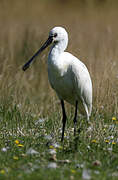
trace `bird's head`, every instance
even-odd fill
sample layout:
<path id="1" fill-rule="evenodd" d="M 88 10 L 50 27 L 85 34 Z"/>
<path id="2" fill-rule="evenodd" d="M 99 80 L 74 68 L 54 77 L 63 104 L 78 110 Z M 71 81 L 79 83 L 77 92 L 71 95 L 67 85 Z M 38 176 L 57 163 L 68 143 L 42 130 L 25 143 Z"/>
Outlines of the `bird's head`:
<path id="1" fill-rule="evenodd" d="M 49 38 L 52 38 L 52 42 L 57 43 L 63 41 L 67 41 L 68 43 L 68 35 L 66 31 L 63 27 L 54 27 L 49 33 Z"/>
<path id="2" fill-rule="evenodd" d="M 22 69 L 25 71 L 27 69 L 28 69 L 31 63 L 37 55 L 38 55 L 47 47 L 51 44 L 55 45 L 56 44 L 61 44 L 62 50 L 65 50 L 67 46 L 68 42 L 68 35 L 66 31 L 63 27 L 55 27 L 49 32 L 49 36 L 47 40 L 43 45 L 32 57 L 23 67 Z"/>

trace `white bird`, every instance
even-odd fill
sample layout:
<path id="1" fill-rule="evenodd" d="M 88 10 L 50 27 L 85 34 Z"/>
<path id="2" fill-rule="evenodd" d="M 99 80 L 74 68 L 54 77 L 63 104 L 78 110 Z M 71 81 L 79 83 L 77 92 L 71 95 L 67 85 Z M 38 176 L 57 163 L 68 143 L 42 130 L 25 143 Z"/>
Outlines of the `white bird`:
<path id="1" fill-rule="evenodd" d="M 44 44 L 35 54 L 23 67 L 24 72 L 30 65 L 30 64 L 38 54 L 40 54 L 46 47 L 52 43 L 52 44 L 48 57 L 48 75 L 51 86 L 56 92 L 61 102 L 63 116 L 62 121 L 63 122 L 62 133 L 61 141 L 63 141 L 64 137 L 64 133 L 66 121 L 67 119 L 64 104 L 64 100 L 71 104 L 75 106 L 74 125 L 74 135 L 76 135 L 77 114 L 78 106 L 78 105 L 83 107 L 85 113 L 88 121 L 91 114 L 92 108 L 92 83 L 90 75 L 86 66 L 77 58 L 71 54 L 65 51 L 67 47 L 68 43 L 68 35 L 66 31 L 63 27 L 55 27 L 49 32 L 49 36 L 48 39 Z"/>

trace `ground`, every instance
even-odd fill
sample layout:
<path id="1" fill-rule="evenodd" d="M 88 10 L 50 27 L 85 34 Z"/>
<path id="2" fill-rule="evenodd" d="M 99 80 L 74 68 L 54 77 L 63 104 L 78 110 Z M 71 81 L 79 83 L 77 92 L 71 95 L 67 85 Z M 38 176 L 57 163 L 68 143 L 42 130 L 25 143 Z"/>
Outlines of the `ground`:
<path id="1" fill-rule="evenodd" d="M 117 174 L 118 167 L 118 159 L 117 155 L 118 149 L 118 140 L 117 136 L 118 126 L 118 120 L 114 117 L 107 116 L 103 115 L 100 116 L 92 114 L 91 119 L 91 124 L 87 124 L 86 120 L 83 116 L 78 116 L 78 127 L 79 131 L 76 138 L 74 138 L 73 133 L 73 125 L 72 118 L 73 114 L 68 113 L 68 121 L 65 132 L 64 142 L 61 143 L 61 112 L 55 112 L 50 116 L 43 118 L 38 117 L 37 114 L 25 113 L 24 114 L 20 112 L 20 107 L 15 105 L 12 108 L 6 105 L 0 107 L 0 116 L 1 122 L 0 127 L 1 131 L 0 136 L 0 160 L 1 164 L 0 171 L 0 179 L 52 179 L 94 179 L 118 179 L 118 172 Z"/>
<path id="2" fill-rule="evenodd" d="M 103 180 L 118 180 L 118 88 L 118 25 L 117 21 L 118 13 L 118 2 L 109 0 L 84 0 L 74 1 L 46 0 L 44 1 L 40 0 L 36 1 L 28 0 L 13 1 L 2 0 L 0 3 L 0 179 L 9 179 L 14 180 L 19 179 L 62 180 L 90 179 L 94 180 L 98 179 Z M 65 27 L 69 35 L 69 42 L 67 51 L 79 58 L 87 67 L 90 73 L 93 85 L 93 107 L 89 125 L 86 121 L 86 118 L 78 113 L 77 137 L 73 137 L 73 125 L 74 107 L 66 103 L 66 110 L 68 119 L 65 131 L 64 142 L 61 144 L 62 113 L 59 100 L 55 93 L 51 88 L 49 84 L 47 70 L 47 58 L 49 49 L 45 50 L 36 60 L 26 72 L 22 72 L 22 67 L 41 46 L 48 37 L 48 32 L 56 25 Z"/>

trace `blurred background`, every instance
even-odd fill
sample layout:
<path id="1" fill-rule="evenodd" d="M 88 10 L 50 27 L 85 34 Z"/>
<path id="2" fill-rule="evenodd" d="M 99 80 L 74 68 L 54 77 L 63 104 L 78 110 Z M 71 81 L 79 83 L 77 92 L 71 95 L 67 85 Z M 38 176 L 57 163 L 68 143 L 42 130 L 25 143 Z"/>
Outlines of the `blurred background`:
<path id="1" fill-rule="evenodd" d="M 86 64 L 91 75 L 93 86 L 93 111 L 100 113 L 101 112 L 118 114 L 118 107 L 118 49 L 118 0 L 49 0 L 10 0 L 12 1 L 2 0 L 0 2 L 0 97 L 1 103 L 18 104 L 23 112 L 25 110 L 29 111 L 31 110 L 42 115 L 47 115 L 59 107 L 59 101 L 56 95 L 51 88 L 48 81 L 47 68 L 47 58 L 49 49 L 45 50 L 37 59 L 33 65 L 25 72 L 22 71 L 22 67 L 28 60 L 40 47 L 44 43 L 48 36 L 49 31 L 55 26 L 63 26 L 69 34 L 69 44 L 67 50 L 77 57 Z"/>

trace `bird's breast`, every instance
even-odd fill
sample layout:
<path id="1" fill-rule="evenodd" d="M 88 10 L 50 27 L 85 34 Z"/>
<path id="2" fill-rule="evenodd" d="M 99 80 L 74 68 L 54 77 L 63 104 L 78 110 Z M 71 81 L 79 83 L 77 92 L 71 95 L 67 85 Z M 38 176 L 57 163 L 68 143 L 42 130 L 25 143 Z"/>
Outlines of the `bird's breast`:
<path id="1" fill-rule="evenodd" d="M 61 59 L 57 58 L 53 58 L 49 57 L 48 60 L 48 70 L 49 76 L 54 76 L 56 78 L 60 78 L 64 76 L 67 72 L 69 68 L 69 64 L 65 63 Z"/>
<path id="2" fill-rule="evenodd" d="M 59 66 L 52 64 L 54 65 L 49 64 L 51 65 L 48 65 L 48 75 L 49 81 L 53 89 L 55 90 L 59 97 L 70 102 L 72 102 L 72 96 L 73 98 L 75 94 L 74 89 L 72 85 L 72 79 L 70 70 L 68 65 L 63 65 L 63 68 L 61 65 L 57 65 Z"/>

